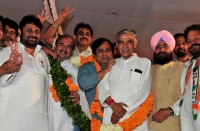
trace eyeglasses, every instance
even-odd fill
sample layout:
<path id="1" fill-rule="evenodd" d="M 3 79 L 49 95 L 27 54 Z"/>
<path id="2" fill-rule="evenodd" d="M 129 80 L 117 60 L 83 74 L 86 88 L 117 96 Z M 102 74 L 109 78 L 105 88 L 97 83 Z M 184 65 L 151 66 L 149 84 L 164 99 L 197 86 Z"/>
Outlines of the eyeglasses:
<path id="1" fill-rule="evenodd" d="M 31 28 L 29 28 L 25 31 L 28 32 L 30 34 L 34 33 L 33 32 L 38 35 L 39 33 L 40 35 L 40 30 L 37 30 L 37 28 L 34 32 Z"/>
<path id="2" fill-rule="evenodd" d="M 192 44 L 192 42 L 195 42 L 200 41 L 200 38 L 196 36 L 195 35 L 193 39 L 187 38 L 187 42 L 188 44 Z"/>
<path id="3" fill-rule="evenodd" d="M 4 32 L 5 36 L 7 34 L 11 35 L 15 35 L 16 34 L 15 31 L 9 31 L 5 29 Z"/>
<path id="4" fill-rule="evenodd" d="M 168 49 L 170 47 L 166 44 L 162 45 L 158 45 L 154 48 L 159 49 L 165 48 L 163 49 Z"/>

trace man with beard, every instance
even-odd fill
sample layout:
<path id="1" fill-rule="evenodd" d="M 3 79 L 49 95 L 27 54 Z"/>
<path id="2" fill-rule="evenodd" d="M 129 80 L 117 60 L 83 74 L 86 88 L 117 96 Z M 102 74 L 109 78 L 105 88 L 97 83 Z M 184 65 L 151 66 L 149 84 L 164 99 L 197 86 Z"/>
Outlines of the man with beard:
<path id="1" fill-rule="evenodd" d="M 49 104 L 49 111 L 48 109 L 49 115 L 49 131 L 78 131 L 80 130 L 78 126 L 76 124 L 75 127 L 72 123 L 72 118 L 69 117 L 65 109 L 62 108 L 61 105 L 60 101 L 57 102 L 56 103 L 52 97 L 52 92 L 48 91 L 49 97 L 48 96 Z M 55 46 L 55 50 L 61 63 L 61 65 L 68 73 L 72 75 L 73 83 L 77 85 L 78 85 L 77 80 L 78 69 L 69 61 L 69 59 L 73 53 L 73 51 L 75 47 L 75 45 L 72 37 L 68 35 L 61 35 L 56 41 Z M 80 104 L 82 108 L 83 111 L 90 117 L 91 117 L 89 113 L 89 107 L 86 99 L 85 94 L 80 88 L 78 92 L 79 93 L 75 92 L 71 93 L 70 97 L 73 99 L 71 100 L 77 103 L 75 104 L 79 104 L 79 100 L 80 100 Z M 79 96 L 80 94 L 80 98 Z"/>
<path id="2" fill-rule="evenodd" d="M 47 98 L 48 81 L 49 81 L 48 75 L 49 71 L 49 63 L 48 59 L 45 54 L 41 49 L 42 48 L 38 44 L 42 27 L 40 20 L 34 16 L 29 15 L 22 18 L 20 22 L 19 27 L 21 31 L 20 41 L 13 48 L 7 47 L 1 52 L 0 57 L 0 65 L 4 62 L 9 59 L 11 53 L 11 57 L 17 57 L 18 61 L 21 61 L 21 66 L 19 70 L 15 70 L 9 74 L 5 75 L 9 75 L 4 86 L 0 86 L 0 130 L 3 131 L 48 131 Z M 1 80 L 6 77 L 1 77 L 0 80 Z"/>
<path id="3" fill-rule="evenodd" d="M 178 33 L 174 35 L 175 42 L 176 42 L 174 50 L 174 52 L 176 56 L 177 57 L 173 60 L 175 61 L 179 62 L 178 61 L 183 63 L 187 66 L 188 66 L 190 58 L 188 55 L 188 44 L 187 44 L 183 33 Z"/>
<path id="4" fill-rule="evenodd" d="M 184 76 L 182 76 L 184 68 L 184 64 L 172 61 L 173 58 L 172 53 L 174 49 L 175 45 L 175 41 L 172 35 L 172 34 L 165 30 L 162 30 L 153 35 L 151 39 L 151 47 L 154 52 L 154 60 L 156 64 L 152 66 L 151 70 L 152 80 L 152 90 L 154 94 L 154 101 L 153 110 L 150 115 L 149 118 L 149 128 L 154 131 L 180 131 L 180 121 L 178 116 L 180 111 L 179 103 L 184 84 Z"/>
<path id="5" fill-rule="evenodd" d="M 199 114 L 200 106 L 200 24 L 195 24 L 187 27 L 184 32 L 188 45 L 188 49 L 192 57 L 189 64 L 188 68 L 187 73 L 185 84 L 185 88 L 184 90 L 183 97 L 180 103 L 181 109 L 180 118 L 181 116 L 181 127 L 182 131 L 199 131 L 200 129 L 200 118 Z"/>

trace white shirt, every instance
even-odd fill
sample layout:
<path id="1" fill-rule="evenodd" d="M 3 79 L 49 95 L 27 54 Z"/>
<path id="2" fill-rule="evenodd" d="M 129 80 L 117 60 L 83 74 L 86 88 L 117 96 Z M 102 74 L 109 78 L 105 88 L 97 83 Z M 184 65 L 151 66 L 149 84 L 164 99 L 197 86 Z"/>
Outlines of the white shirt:
<path id="1" fill-rule="evenodd" d="M 73 131 L 74 127 L 74 125 L 72 123 L 72 118 L 68 116 L 67 111 L 61 107 L 61 105 L 60 101 L 56 102 L 54 101 L 52 97 L 52 93 L 49 91 L 49 126 L 49 131 Z M 77 80 L 77 75 L 78 71 L 76 67 L 68 60 L 64 60 L 66 61 L 61 62 L 61 66 L 70 74 L 72 75 L 72 79 L 74 84 L 78 85 Z M 90 119 L 91 117 L 89 112 L 89 108 L 88 103 L 85 96 L 85 94 L 79 87 L 79 91 L 78 92 L 80 96 L 80 104 L 82 108 L 82 109 Z"/>
<path id="2" fill-rule="evenodd" d="M 174 60 L 175 62 L 179 62 L 184 64 L 186 68 L 187 66 L 188 68 L 191 57 L 188 56 L 189 60 L 185 62 L 184 63 L 180 61 L 176 58 Z"/>
<path id="3" fill-rule="evenodd" d="M 73 57 L 80 56 L 81 55 L 86 57 L 92 55 L 92 51 L 89 45 L 88 48 L 81 53 L 79 51 L 77 47 L 75 47 L 73 54 L 72 58 Z"/>
<path id="4" fill-rule="evenodd" d="M 116 59 L 116 63 L 112 68 L 110 72 L 105 75 L 105 76 L 100 82 L 98 86 L 99 94 L 99 99 L 103 107 L 105 107 L 104 111 L 103 122 L 105 124 L 111 124 L 111 116 L 113 111 L 112 110 L 105 102 L 106 98 L 110 96 L 113 98 L 116 103 L 122 102 L 129 106 L 127 107 L 123 107 L 126 109 L 127 113 L 119 120 L 122 121 L 125 119 L 130 117 L 133 112 L 146 100 L 150 93 L 151 87 L 151 78 L 150 71 L 151 63 L 148 59 L 144 58 L 140 58 L 135 54 L 129 58 L 130 59 L 124 60 L 122 57 L 118 59 Z M 148 127 L 147 118 L 141 125 L 134 130 L 135 131 L 148 131 Z"/>
<path id="5" fill-rule="evenodd" d="M 0 131 L 47 131 L 48 129 L 47 104 L 47 98 L 48 78 L 47 74 L 49 67 L 49 63 L 47 58 L 45 54 L 41 49 L 39 45 L 35 48 L 34 57 L 29 54 L 24 50 L 26 48 L 19 42 L 18 47 L 19 52 L 23 54 L 23 63 L 21 67 L 19 72 L 15 72 L 16 76 L 11 78 L 12 82 L 4 84 L 4 88 L 1 84 L 0 89 Z M 4 63 L 7 59 L 8 60 L 11 53 L 10 47 L 6 47 L 0 54 L 0 65 Z M 0 81 L 2 81 L 3 76 L 1 76 Z"/>

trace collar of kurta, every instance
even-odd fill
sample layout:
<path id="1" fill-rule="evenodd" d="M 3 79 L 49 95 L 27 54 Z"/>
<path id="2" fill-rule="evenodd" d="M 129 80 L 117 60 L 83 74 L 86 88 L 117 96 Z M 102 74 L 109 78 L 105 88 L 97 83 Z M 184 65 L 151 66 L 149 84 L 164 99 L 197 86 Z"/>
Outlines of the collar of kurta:
<path id="1" fill-rule="evenodd" d="M 89 45 L 88 48 L 84 51 L 81 53 L 79 51 L 77 47 L 76 46 L 74 51 L 78 52 L 80 56 L 81 55 L 82 55 L 86 57 L 90 55 L 92 55 L 92 51 L 90 47 Z"/>
<path id="2" fill-rule="evenodd" d="M 121 69 L 126 68 L 126 65 L 131 61 L 136 58 L 137 58 L 137 54 L 135 53 L 133 53 L 131 57 L 125 60 L 122 56 L 119 58 L 117 59 L 119 60 L 118 67 Z"/>
<path id="3" fill-rule="evenodd" d="M 34 55 L 38 53 L 36 52 L 39 52 L 41 50 L 41 46 L 39 45 L 38 44 L 35 48 Z M 25 47 L 22 43 L 18 42 L 18 48 L 20 48 L 24 50 L 25 50 Z"/>
<path id="4" fill-rule="evenodd" d="M 172 61 L 169 62 L 163 65 L 157 64 L 156 64 L 158 68 L 166 68 L 173 65 L 174 62 Z"/>

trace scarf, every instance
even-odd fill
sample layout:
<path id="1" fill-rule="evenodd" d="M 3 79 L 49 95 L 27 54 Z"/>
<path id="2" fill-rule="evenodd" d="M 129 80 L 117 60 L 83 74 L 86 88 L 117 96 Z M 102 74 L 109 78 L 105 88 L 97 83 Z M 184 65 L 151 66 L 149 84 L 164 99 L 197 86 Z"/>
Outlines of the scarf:
<path id="1" fill-rule="evenodd" d="M 192 103 L 193 115 L 193 119 L 196 120 L 198 116 L 198 113 L 200 109 L 200 78 L 199 80 L 200 74 L 200 68 L 199 70 L 200 66 L 199 67 L 200 63 L 200 59 L 199 56 L 196 60 L 194 59 L 191 60 L 188 68 L 187 75 L 185 81 L 185 86 L 182 98 L 180 102 L 180 106 L 182 105 L 184 98 L 184 96 L 186 92 L 186 90 L 189 86 L 189 82 L 192 76 Z"/>

